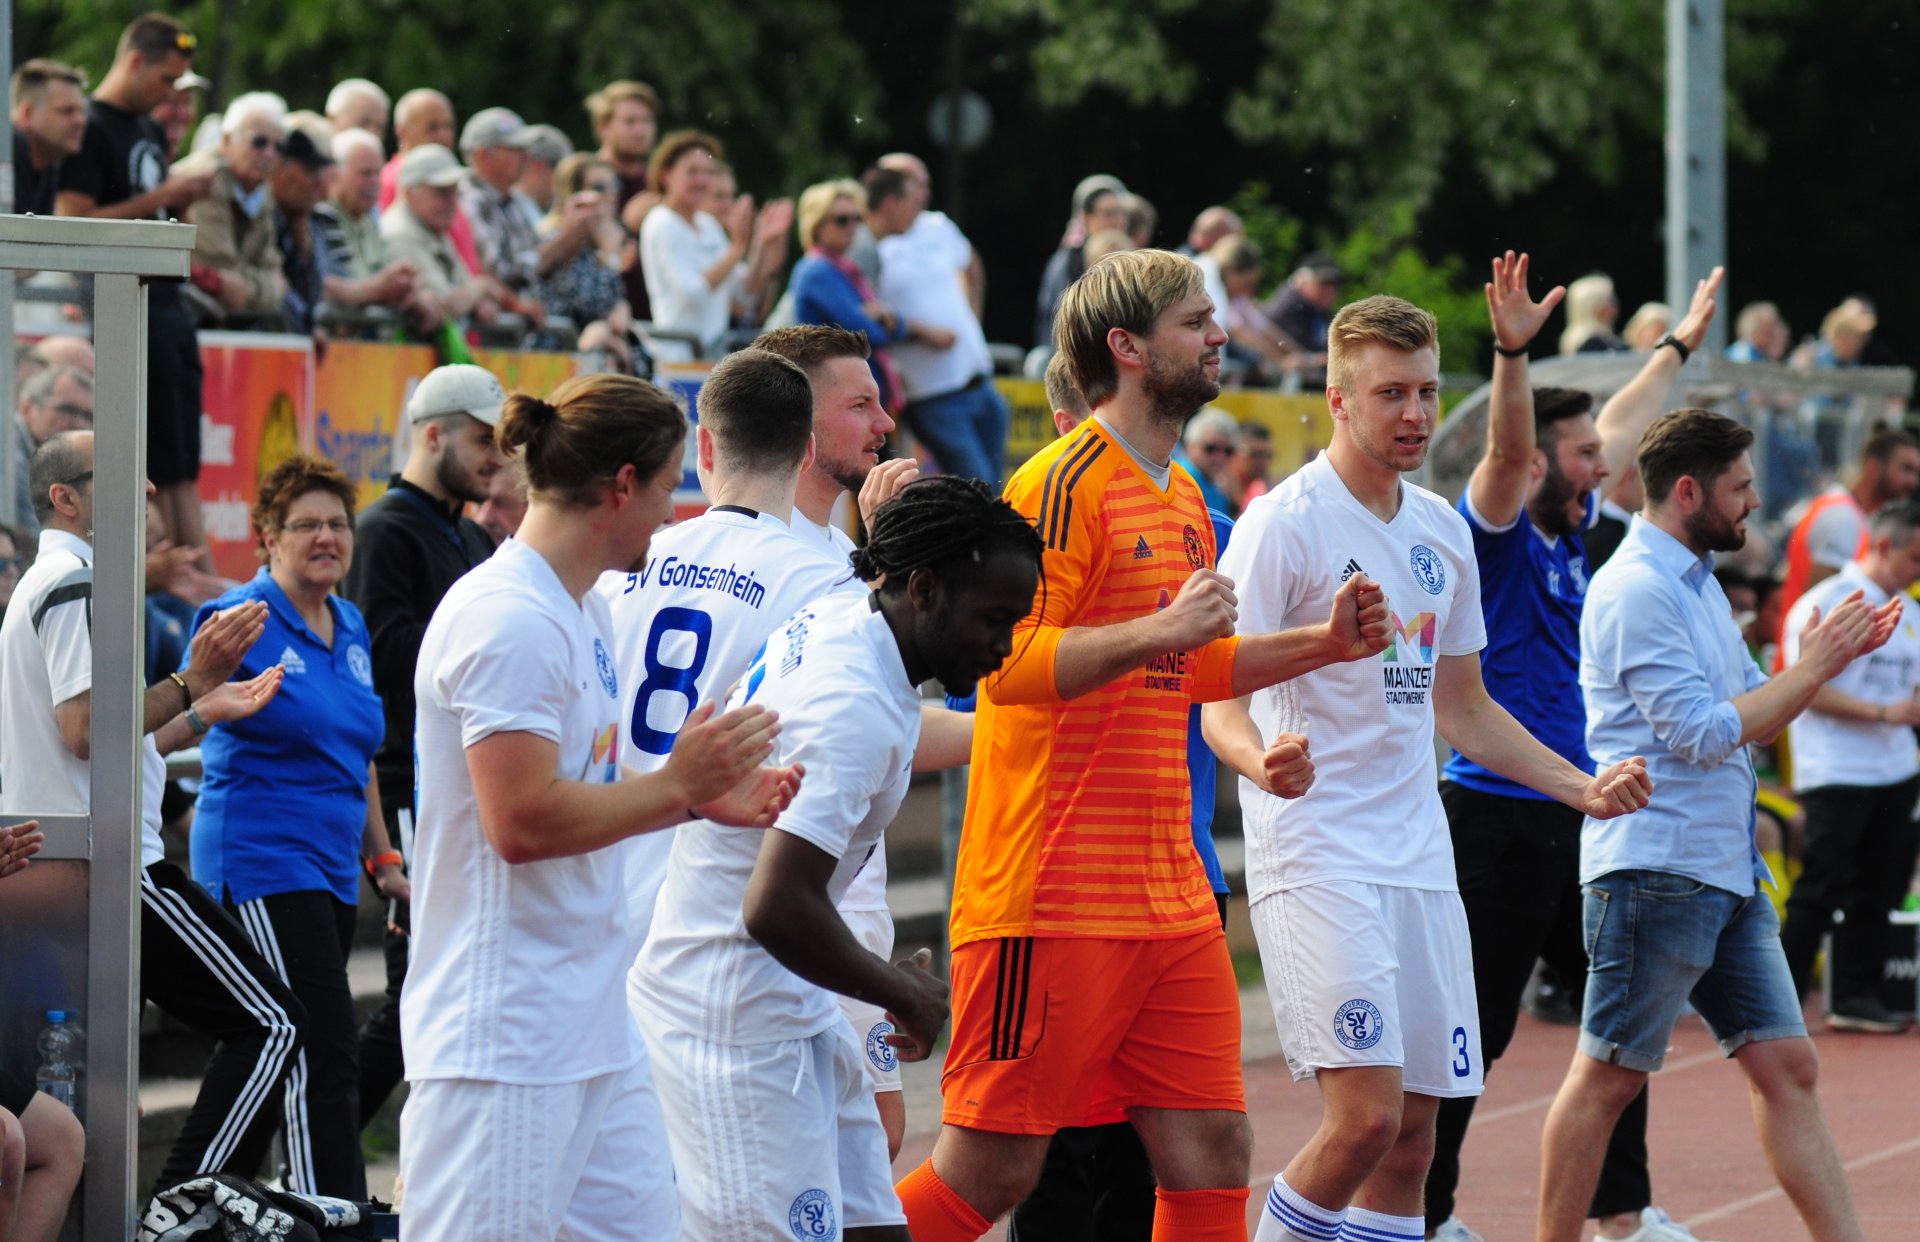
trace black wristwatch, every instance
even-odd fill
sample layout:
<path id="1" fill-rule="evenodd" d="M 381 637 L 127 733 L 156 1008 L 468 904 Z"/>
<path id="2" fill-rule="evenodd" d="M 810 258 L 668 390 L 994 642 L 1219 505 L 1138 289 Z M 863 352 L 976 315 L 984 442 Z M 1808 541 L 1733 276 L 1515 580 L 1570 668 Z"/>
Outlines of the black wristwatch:
<path id="1" fill-rule="evenodd" d="M 1669 332 L 1654 343 L 1653 350 L 1657 351 L 1661 347 L 1670 346 L 1678 353 L 1683 365 L 1690 361 L 1691 349 L 1673 333 Z"/>

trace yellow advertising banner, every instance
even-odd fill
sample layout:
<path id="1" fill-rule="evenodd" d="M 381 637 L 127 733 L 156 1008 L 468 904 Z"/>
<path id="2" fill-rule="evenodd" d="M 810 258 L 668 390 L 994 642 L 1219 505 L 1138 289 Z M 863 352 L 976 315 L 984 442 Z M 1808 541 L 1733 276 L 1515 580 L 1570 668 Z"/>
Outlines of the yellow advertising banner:
<path id="1" fill-rule="evenodd" d="M 403 409 L 414 385 L 436 365 L 436 352 L 429 347 L 366 342 L 333 342 L 328 345 L 315 373 L 315 453 L 338 466 L 356 486 L 361 508 L 384 492 L 391 475 L 403 466 L 408 438 Z"/>
<path id="2" fill-rule="evenodd" d="M 1210 404 L 1231 414 L 1238 421 L 1260 423 L 1271 432 L 1274 444 L 1273 478 L 1277 481 L 1302 466 L 1328 443 L 1333 425 L 1322 393 L 1285 394 L 1255 390 L 1226 390 Z M 1006 460 L 1009 472 L 1055 438 L 1051 407 L 1047 402 L 1044 386 L 1040 381 L 1001 378 L 994 382 L 1011 410 Z"/>

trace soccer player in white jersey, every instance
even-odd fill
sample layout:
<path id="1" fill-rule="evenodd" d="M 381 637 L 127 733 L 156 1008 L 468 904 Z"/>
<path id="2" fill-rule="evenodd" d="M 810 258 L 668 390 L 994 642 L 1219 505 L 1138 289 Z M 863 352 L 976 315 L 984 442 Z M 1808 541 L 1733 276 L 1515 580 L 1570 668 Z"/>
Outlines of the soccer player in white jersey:
<path id="1" fill-rule="evenodd" d="M 687 421 L 667 394 L 630 376 L 592 375 L 564 382 L 547 401 L 514 393 L 497 425 L 501 447 L 524 462 L 531 503 L 517 536 L 447 593 L 426 631 L 416 676 L 417 835 L 414 862 L 414 955 L 401 1010 L 410 1094 L 403 1120 L 407 1242 L 517 1242 L 564 1237 L 581 1242 L 670 1238 L 679 1231 L 671 1167 L 646 1161 L 639 1120 L 657 1107 L 622 993 L 629 933 L 616 842 L 701 815 L 724 823 L 767 824 L 789 800 L 800 773 L 762 765 L 778 732 L 775 715 L 757 707 L 716 715 L 711 703 L 694 710 L 662 770 L 622 781 L 620 699 L 605 602 L 590 590 L 603 572 L 642 565 L 651 534 L 670 514 Z"/>
<path id="2" fill-rule="evenodd" d="M 651 542 L 646 565 L 636 572 L 604 574 L 595 591 L 608 603 L 629 748 L 625 766 L 642 773 L 665 766 L 680 729 L 697 706 L 723 698 L 774 629 L 801 606 L 839 588 L 865 593 L 848 559 L 796 534 L 790 525 L 796 484 L 812 457 L 813 394 L 805 371 L 784 357 L 760 349 L 737 351 L 715 366 L 700 388 L 695 454 L 700 483 L 711 506 L 704 514 L 664 528 Z M 632 838 L 623 844 L 633 956 L 647 933 L 675 834 L 663 830 Z"/>
<path id="3" fill-rule="evenodd" d="M 814 774 L 767 835 L 695 823 L 677 833 L 668 879 L 633 981 L 638 1011 L 654 1060 L 679 1176 L 688 1236 L 709 1242 L 842 1237 L 852 1242 L 908 1242 L 905 1218 L 893 1190 L 886 1142 L 859 1062 L 862 1054 L 831 996 L 837 992 L 881 1005 L 900 1029 L 885 1038 L 903 1060 L 927 1057 L 947 1015 L 946 986 L 913 965 L 896 967 L 861 946 L 835 907 L 905 794 L 920 727 L 919 682 L 936 677 L 950 689 L 966 690 L 1011 654 L 1013 625 L 1030 610 L 1039 577 L 1040 542 L 1031 525 L 977 481 L 943 478 L 914 483 L 872 516 L 870 541 L 854 558 L 863 580 L 885 579 L 880 589 L 862 596 L 836 594 L 802 609 L 775 634 L 731 700 L 777 708 L 785 724 L 779 757 Z"/>
<path id="4" fill-rule="evenodd" d="M 1285 1056 L 1296 1079 L 1318 1078 L 1324 1111 L 1319 1131 L 1276 1178 L 1255 1238 L 1421 1242 L 1423 1193 L 1438 1099 L 1479 1092 L 1482 1077 L 1470 951 L 1435 772 L 1434 729 L 1473 761 L 1599 818 L 1645 806 L 1650 790 L 1641 758 L 1626 759 L 1596 777 L 1581 771 L 1528 735 L 1482 687 L 1478 653 L 1485 644 L 1475 557 L 1468 527 L 1446 501 L 1401 479 L 1423 463 L 1438 413 L 1438 350 L 1434 317 L 1402 300 L 1382 295 L 1344 307 L 1330 327 L 1328 400 L 1335 427 L 1327 452 L 1247 508 L 1220 569 L 1238 584 L 1240 631 L 1259 634 L 1320 618 L 1347 576 L 1362 572 L 1385 588 L 1391 643 L 1378 657 L 1323 668 L 1252 696 L 1204 707 L 1206 735 L 1221 759 L 1240 772 L 1253 920 Z M 1300 799 L 1278 799 L 1257 786 L 1267 740 L 1283 730 L 1310 736 L 1317 780 Z"/>

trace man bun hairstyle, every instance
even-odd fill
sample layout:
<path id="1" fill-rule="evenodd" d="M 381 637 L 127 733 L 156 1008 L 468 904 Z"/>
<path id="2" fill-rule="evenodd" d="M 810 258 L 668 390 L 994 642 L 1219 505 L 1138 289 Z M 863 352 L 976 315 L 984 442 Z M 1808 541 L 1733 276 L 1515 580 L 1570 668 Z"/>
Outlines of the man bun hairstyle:
<path id="1" fill-rule="evenodd" d="M 1437 321 L 1431 313 L 1403 299 L 1390 295 L 1376 295 L 1346 305 L 1334 317 L 1328 329 L 1327 370 L 1329 384 L 1346 391 L 1353 381 L 1352 371 L 1358 354 L 1366 345 L 1384 344 L 1405 354 L 1431 347 L 1438 361 Z"/>
<path id="2" fill-rule="evenodd" d="M 1069 374 L 1090 408 L 1096 408 L 1118 390 L 1118 368 L 1106 337 L 1114 327 L 1142 336 L 1150 335 L 1164 311 L 1205 287 L 1201 270 L 1192 259 L 1165 250 L 1145 249 L 1112 253 L 1092 265 L 1064 292 L 1052 329 L 1057 352 L 1067 355 Z"/>
<path id="3" fill-rule="evenodd" d="M 1635 453 L 1646 500 L 1650 505 L 1664 503 L 1681 477 L 1692 477 L 1704 487 L 1710 487 L 1755 441 L 1751 429 L 1726 416 L 1705 408 L 1689 407 L 1675 410 L 1659 417 L 1644 434 Z"/>
<path id="4" fill-rule="evenodd" d="M 496 440 L 503 454 L 522 461 L 530 500 L 579 508 L 595 505 L 623 466 L 632 465 L 641 478 L 651 478 L 680 456 L 689 424 L 675 398 L 645 380 L 614 374 L 590 374 L 566 380 L 545 400 L 524 392 L 510 393 L 496 428 Z"/>
<path id="5" fill-rule="evenodd" d="M 813 404 L 811 383 L 801 365 L 767 349 L 749 348 L 732 353 L 714 366 L 702 385 L 697 399 L 697 421 L 713 436 L 717 453 L 732 466 L 751 473 L 797 472 L 812 434 Z"/>
<path id="6" fill-rule="evenodd" d="M 1042 565 L 1043 543 L 1033 523 L 979 480 L 945 475 L 914 481 L 875 511 L 868 523 L 868 541 L 851 555 L 854 571 L 865 582 L 885 576 L 884 591 L 903 591 L 912 572 L 928 568 L 940 576 L 956 565 L 977 565 L 1005 550 L 1029 556 L 1037 568 Z"/>

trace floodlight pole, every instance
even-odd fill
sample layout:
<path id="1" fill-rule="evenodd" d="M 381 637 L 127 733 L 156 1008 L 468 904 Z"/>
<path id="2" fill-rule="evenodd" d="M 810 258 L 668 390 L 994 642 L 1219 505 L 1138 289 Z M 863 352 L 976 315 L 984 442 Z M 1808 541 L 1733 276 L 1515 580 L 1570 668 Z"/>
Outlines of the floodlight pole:
<path id="1" fill-rule="evenodd" d="M 1726 263 L 1725 121 L 1724 116 L 1724 0 L 1667 0 L 1667 251 L 1666 280 L 1667 300 L 1677 320 L 1691 301 L 1695 283 L 1717 265 Z M 1718 354 L 1725 346 L 1729 318 L 1723 288 L 1721 307 L 1710 326 L 1703 347 Z"/>

